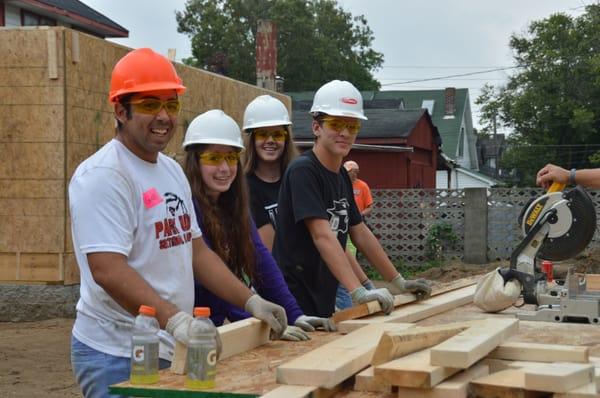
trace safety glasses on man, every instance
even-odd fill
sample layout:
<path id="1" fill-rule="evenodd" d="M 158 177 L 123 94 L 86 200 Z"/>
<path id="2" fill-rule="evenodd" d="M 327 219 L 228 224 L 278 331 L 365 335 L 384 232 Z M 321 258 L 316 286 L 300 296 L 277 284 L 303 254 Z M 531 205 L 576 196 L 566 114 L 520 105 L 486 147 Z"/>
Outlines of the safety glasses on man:
<path id="1" fill-rule="evenodd" d="M 199 154 L 200 163 L 204 165 L 216 166 L 221 165 L 224 160 L 229 166 L 236 166 L 240 159 L 240 152 L 235 151 L 229 152 L 213 152 L 207 151 Z"/>
<path id="2" fill-rule="evenodd" d="M 285 129 L 280 129 L 272 131 L 269 131 L 265 129 L 257 129 L 252 131 L 252 133 L 255 137 L 255 140 L 261 140 L 266 141 L 270 137 L 277 142 L 281 142 L 285 141 L 288 134 Z"/>
<path id="3" fill-rule="evenodd" d="M 353 120 L 345 119 L 334 117 L 326 117 L 322 119 L 323 124 L 328 128 L 330 128 L 339 133 L 341 133 L 344 129 L 348 130 L 349 134 L 354 135 L 358 134 L 361 127 L 361 122 L 355 119 Z"/>
<path id="4" fill-rule="evenodd" d="M 131 104 L 134 111 L 139 113 L 151 115 L 156 115 L 160 112 L 163 107 L 170 116 L 176 116 L 180 113 L 181 105 L 179 99 L 171 99 L 163 101 L 157 98 L 141 98 L 143 99 L 129 101 L 129 104 Z"/>

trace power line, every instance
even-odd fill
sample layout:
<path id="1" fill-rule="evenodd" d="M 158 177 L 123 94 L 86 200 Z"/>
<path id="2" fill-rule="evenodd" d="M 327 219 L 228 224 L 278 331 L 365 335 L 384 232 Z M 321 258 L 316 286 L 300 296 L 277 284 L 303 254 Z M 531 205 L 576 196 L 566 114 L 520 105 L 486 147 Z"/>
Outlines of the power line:
<path id="1" fill-rule="evenodd" d="M 381 67 L 383 68 L 406 69 L 485 69 L 506 68 L 515 67 L 513 66 L 442 66 L 420 65 L 385 65 Z"/>
<path id="2" fill-rule="evenodd" d="M 380 86 L 396 85 L 413 83 L 420 82 L 439 80 L 443 80 L 449 78 L 468 76 L 489 73 L 494 72 L 511 69 L 520 68 L 520 66 L 513 66 L 509 67 L 505 67 L 474 72 L 444 76 L 440 77 L 412 80 L 407 81 L 390 83 L 383 84 Z"/>

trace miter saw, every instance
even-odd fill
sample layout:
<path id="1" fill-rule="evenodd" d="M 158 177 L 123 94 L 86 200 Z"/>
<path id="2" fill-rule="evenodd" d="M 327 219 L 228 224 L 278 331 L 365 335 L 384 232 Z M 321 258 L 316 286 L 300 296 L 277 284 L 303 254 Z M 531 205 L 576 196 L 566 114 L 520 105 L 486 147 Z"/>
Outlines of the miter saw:
<path id="1" fill-rule="evenodd" d="M 531 201 L 524 208 L 518 219 L 525 237 L 512 253 L 509 268 L 499 270 L 505 282 L 516 279 L 521 283 L 524 303 L 537 305 L 536 311 L 522 312 L 517 315 L 520 319 L 557 322 L 568 321 L 584 321 L 594 324 L 600 323 L 600 292 L 587 291 L 586 281 L 569 270 L 563 284 L 548 284 L 545 272 L 540 272 L 538 264 L 541 260 L 560 261 L 574 257 L 586 247 L 593 237 L 596 227 L 596 214 L 594 204 L 588 194 L 580 185 L 566 191 L 563 184 L 553 183 L 549 190 L 543 195 Z"/>

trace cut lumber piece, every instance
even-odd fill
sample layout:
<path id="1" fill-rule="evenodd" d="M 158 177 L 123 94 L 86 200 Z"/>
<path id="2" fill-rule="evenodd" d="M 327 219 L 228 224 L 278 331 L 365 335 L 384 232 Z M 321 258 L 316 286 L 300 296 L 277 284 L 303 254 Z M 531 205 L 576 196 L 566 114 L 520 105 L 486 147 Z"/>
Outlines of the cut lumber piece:
<path id="1" fill-rule="evenodd" d="M 566 363 L 547 363 L 521 368 L 524 374 L 525 388 L 531 390 L 564 393 L 587 384 L 594 382 L 594 367 L 590 364 Z"/>
<path id="2" fill-rule="evenodd" d="M 282 384 L 313 385 L 326 388 L 332 388 L 366 367 L 370 361 L 376 346 L 382 334 L 387 331 L 401 330 L 415 326 L 411 324 L 379 324 L 371 325 L 339 338 L 288 362 L 277 368 L 277 382 Z"/>
<path id="3" fill-rule="evenodd" d="M 600 290 L 600 274 L 585 274 L 586 286 L 587 290 Z"/>
<path id="4" fill-rule="evenodd" d="M 376 348 L 371 361 L 371 365 L 375 366 L 423 349 L 432 347 L 463 331 L 469 327 L 472 323 L 453 323 L 444 325 L 424 327 L 417 327 L 401 331 L 387 332 L 383 334 Z"/>
<path id="5" fill-rule="evenodd" d="M 473 285 L 439 295 L 426 300 L 412 303 L 398 308 L 389 315 L 377 315 L 367 318 L 340 322 L 337 326 L 339 332 L 344 333 L 348 333 L 370 324 L 380 323 L 409 322 L 415 322 L 429 317 L 461 306 L 472 302 L 476 286 Z"/>
<path id="6" fill-rule="evenodd" d="M 336 325 L 343 321 L 360 318 L 383 311 L 378 301 L 373 301 L 368 303 L 357 305 L 347 309 L 334 313 L 331 319 Z M 431 297 L 476 284 L 478 280 L 470 279 L 461 279 L 450 285 L 433 291 Z M 416 301 L 416 296 L 410 293 L 406 294 L 394 295 L 394 307 L 409 303 Z"/>
<path id="7" fill-rule="evenodd" d="M 488 358 L 511 360 L 542 362 L 566 362 L 589 363 L 589 347 L 566 345 L 543 344 L 524 342 L 512 342 L 508 341 L 501 344 L 488 355 Z"/>
<path id="8" fill-rule="evenodd" d="M 525 390 L 525 375 L 521 369 L 506 369 L 471 381 L 469 387 L 469 396 L 473 398 L 488 398 L 492 397 L 497 398 L 545 398 L 549 396 L 547 392 Z"/>
<path id="9" fill-rule="evenodd" d="M 222 351 L 219 360 L 221 360 L 252 349 L 269 342 L 270 327 L 265 323 L 253 317 L 224 325 L 217 328 L 219 332 L 222 344 Z M 185 374 L 185 368 L 187 352 L 187 347 L 183 344 L 177 341 L 171 365 L 171 372 L 177 374 Z"/>
<path id="10" fill-rule="evenodd" d="M 375 377 L 380 379 L 384 382 L 395 386 L 417 388 L 432 388 L 451 376 L 461 371 L 459 368 L 443 367 L 430 364 L 430 350 L 426 349 L 394 360 L 384 364 L 375 367 Z"/>
<path id="11" fill-rule="evenodd" d="M 315 386 L 282 385 L 261 396 L 261 398 L 330 398 L 338 392 L 339 388 L 329 389 L 320 388 Z"/>
<path id="12" fill-rule="evenodd" d="M 436 346 L 431 349 L 431 364 L 439 366 L 454 367 L 465 369 L 486 356 L 495 348 L 506 340 L 518 331 L 518 319 L 512 318 L 488 318 L 479 322 L 475 323 L 470 327 Z"/>
<path id="13" fill-rule="evenodd" d="M 455 375 L 431 389 L 421 389 L 400 387 L 398 390 L 398 398 L 467 398 L 468 388 L 470 381 L 477 378 L 488 375 L 489 369 L 487 365 L 477 364 L 472 367 L 461 372 Z"/>
<path id="14" fill-rule="evenodd" d="M 592 382 L 580 387 L 571 390 L 565 393 L 557 393 L 553 394 L 553 398 L 586 398 L 597 397 L 599 396 L 596 382 Z"/>
<path id="15" fill-rule="evenodd" d="M 385 393 L 389 393 L 393 390 L 390 384 L 385 382 L 379 378 L 375 377 L 374 371 L 374 367 L 370 365 L 370 367 L 355 375 L 355 379 L 354 390 L 357 391 L 378 392 Z"/>

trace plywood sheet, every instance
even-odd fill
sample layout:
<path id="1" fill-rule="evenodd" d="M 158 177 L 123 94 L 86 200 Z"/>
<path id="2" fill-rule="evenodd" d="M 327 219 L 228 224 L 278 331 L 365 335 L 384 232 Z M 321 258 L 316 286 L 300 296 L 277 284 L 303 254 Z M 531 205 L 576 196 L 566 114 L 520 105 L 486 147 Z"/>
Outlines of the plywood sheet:
<path id="1" fill-rule="evenodd" d="M 20 253 L 19 276 L 18 280 L 25 281 L 61 281 L 62 279 L 61 271 L 62 267 L 62 258 L 60 254 L 28 253 Z"/>

